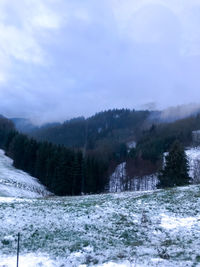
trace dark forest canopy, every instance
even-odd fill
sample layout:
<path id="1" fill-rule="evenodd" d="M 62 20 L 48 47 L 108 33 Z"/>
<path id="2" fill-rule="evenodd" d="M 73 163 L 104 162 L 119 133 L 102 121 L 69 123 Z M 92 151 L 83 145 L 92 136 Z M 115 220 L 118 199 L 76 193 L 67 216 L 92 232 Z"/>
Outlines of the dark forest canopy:
<path id="1" fill-rule="evenodd" d="M 94 155 L 88 155 L 84 157 L 81 151 L 74 151 L 63 146 L 55 145 L 48 142 L 38 142 L 33 139 L 28 138 L 27 136 L 19 133 L 15 130 L 12 122 L 4 118 L 0 118 L 0 147 L 5 150 L 7 155 L 13 159 L 15 167 L 27 172 L 33 176 L 38 178 L 40 182 L 46 186 L 52 192 L 58 195 L 78 195 L 82 193 L 98 193 L 103 191 L 105 186 L 107 176 L 108 162 L 102 159 L 101 160 Z"/>
<path id="2" fill-rule="evenodd" d="M 131 136 L 135 138 L 138 129 L 140 129 L 148 117 L 150 113 L 149 111 L 138 111 L 126 109 L 115 109 L 98 113 L 91 117 L 87 119 L 80 117 L 67 121 L 60 125 L 48 125 L 41 128 L 37 130 L 32 132 L 32 136 L 41 141 L 48 141 L 56 144 L 60 144 L 64 145 L 68 147 L 79 148 L 84 147 L 87 138 L 87 149 L 93 149 L 98 146 L 100 140 L 105 139 L 110 139 L 122 142 L 126 141 Z"/>
<path id="3" fill-rule="evenodd" d="M 175 140 L 179 140 L 184 146 L 190 145 L 192 141 L 192 131 L 200 129 L 200 116 L 196 114 L 190 117 L 172 122 L 165 122 L 158 119 L 160 112 L 150 111 L 138 111 L 126 109 L 115 109 L 98 113 L 95 115 L 87 119 L 81 117 L 67 121 L 65 123 L 58 125 L 44 127 L 30 134 L 39 141 L 46 141 L 72 148 L 85 150 L 86 149 L 88 153 L 95 153 L 99 155 L 103 155 L 109 159 L 114 157 L 114 159 L 127 157 L 129 152 L 129 157 L 141 156 L 144 160 L 148 160 L 155 162 L 161 159 L 163 152 L 168 151 L 170 146 Z M 137 145 L 136 149 L 127 150 L 127 143 L 130 141 L 136 141 Z"/>
<path id="4" fill-rule="evenodd" d="M 178 186 L 188 185 L 190 181 L 189 172 L 189 165 L 186 154 L 184 150 L 184 147 L 177 141 L 175 141 L 170 148 L 169 153 L 166 155 L 165 160 L 165 164 L 164 169 L 162 169 L 158 176 L 159 180 L 158 188 L 165 188 L 169 187 Z"/>
<path id="5" fill-rule="evenodd" d="M 154 124 L 147 130 L 143 131 L 143 132 L 137 144 L 137 152 L 141 155 L 143 159 L 148 160 L 155 161 L 159 160 L 162 156 L 164 152 L 169 151 L 171 145 L 177 140 L 184 146 L 188 146 L 192 145 L 192 131 L 200 130 L 200 114 L 194 116 L 180 120 L 178 120 L 172 123 L 168 123 Z"/>
<path id="6" fill-rule="evenodd" d="M 43 127 L 36 131 L 33 131 L 29 137 L 16 131 L 12 122 L 2 117 L 0 119 L 0 145 L 13 160 L 16 167 L 25 171 L 36 177 L 54 193 L 60 195 L 77 195 L 83 193 L 96 193 L 103 192 L 108 182 L 108 177 L 113 171 L 117 164 L 127 161 L 127 172 L 131 175 L 146 175 L 154 173 L 160 169 L 163 153 L 169 149 L 176 139 L 184 146 L 188 146 L 192 144 L 192 131 L 200 129 L 200 115 L 192 116 L 184 119 L 169 123 L 155 121 L 149 118 L 150 111 L 139 111 L 123 109 L 121 110 L 111 110 L 99 113 L 87 119 L 82 117 L 67 121 L 62 124 L 51 124 Z M 127 144 L 130 141 L 137 141 L 137 146 L 133 148 L 129 148 Z M 38 139 L 33 139 L 33 136 Z"/>

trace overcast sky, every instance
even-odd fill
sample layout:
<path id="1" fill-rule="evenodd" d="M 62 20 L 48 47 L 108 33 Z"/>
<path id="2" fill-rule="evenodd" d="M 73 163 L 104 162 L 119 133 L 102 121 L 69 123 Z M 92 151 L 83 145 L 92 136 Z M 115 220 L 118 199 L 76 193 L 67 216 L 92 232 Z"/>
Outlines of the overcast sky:
<path id="1" fill-rule="evenodd" d="M 19 0 L 0 0 L 0 114 L 11 117 L 27 117 L 41 122 L 62 120 L 81 115 L 87 116 L 99 111 L 111 108 L 138 108 L 155 107 L 159 108 L 186 103 L 200 103 L 200 0 Z"/>

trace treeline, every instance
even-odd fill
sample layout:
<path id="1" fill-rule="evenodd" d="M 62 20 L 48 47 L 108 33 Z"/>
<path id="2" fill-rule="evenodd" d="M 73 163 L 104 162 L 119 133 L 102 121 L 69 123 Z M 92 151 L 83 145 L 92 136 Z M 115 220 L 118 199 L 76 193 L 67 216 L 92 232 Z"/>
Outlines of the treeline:
<path id="1" fill-rule="evenodd" d="M 192 131 L 200 129 L 200 115 L 195 115 L 184 119 L 166 123 L 156 119 L 160 113 L 145 111 L 138 111 L 126 109 L 116 109 L 98 113 L 87 119 L 83 117 L 67 121 L 61 125 L 57 125 L 52 127 L 43 128 L 34 133 L 38 140 L 45 140 L 53 142 L 56 144 L 62 144 L 67 147 L 73 147 L 79 149 L 85 148 L 88 155 L 98 155 L 98 159 L 105 159 L 109 167 L 109 175 L 114 170 L 115 166 L 121 162 L 126 161 L 131 174 L 147 175 L 152 173 L 158 171 L 162 164 L 163 153 L 169 150 L 172 144 L 177 140 L 184 146 L 191 146 L 192 138 Z M 137 142 L 136 148 L 128 149 L 127 143 L 134 140 Z"/>
<path id="2" fill-rule="evenodd" d="M 107 180 L 107 176 L 108 162 L 100 159 L 94 155 L 88 155 L 84 157 L 81 151 L 75 151 L 60 145 L 54 145 L 48 142 L 38 142 L 33 139 L 28 138 L 27 136 L 19 133 L 15 130 L 13 124 L 8 120 L 4 118 L 0 118 L 0 147 L 5 150 L 7 155 L 13 159 L 15 167 L 27 172 L 33 176 L 38 178 L 40 182 L 46 186 L 49 190 L 57 195 L 78 195 L 82 193 L 97 193 L 103 191 Z"/>
<path id="3" fill-rule="evenodd" d="M 123 143 L 129 140 L 129 138 L 134 138 L 141 129 L 144 123 L 148 117 L 150 113 L 149 111 L 138 111 L 126 109 L 114 109 L 102 112 L 101 112 L 87 119 L 81 117 L 67 121 L 60 125 L 48 125 L 32 132 L 31 135 L 35 138 L 40 141 L 46 141 L 51 142 L 55 144 L 61 144 L 67 147 L 76 148 L 80 148 L 84 147 L 87 141 L 87 150 L 97 150 L 103 145 L 109 143 Z"/>
<path id="4" fill-rule="evenodd" d="M 37 141 L 15 131 L 13 124 L 8 120 L 0 117 L 0 145 L 13 160 L 16 167 L 25 171 L 36 177 L 54 193 L 60 195 L 77 195 L 82 193 L 96 193 L 104 191 L 109 176 L 118 164 L 127 161 L 127 171 L 130 177 L 147 175 L 157 172 L 162 164 L 163 153 L 170 150 L 169 149 L 176 139 L 184 146 L 189 146 L 192 142 L 192 131 L 200 129 L 200 115 L 198 115 L 170 123 L 158 123 L 149 119 L 149 112 L 124 109 L 118 110 L 117 109 L 99 113 L 88 119 L 82 117 L 68 121 L 61 125 L 48 126 L 41 129 L 37 133 L 37 139 L 43 141 Z M 127 142 L 137 140 L 137 147 L 131 149 L 127 147 Z"/>
<path id="5" fill-rule="evenodd" d="M 151 160 L 152 162 L 156 162 L 162 158 L 164 152 L 168 151 L 173 143 L 177 140 L 184 146 L 188 146 L 192 145 L 192 131 L 199 130 L 200 128 L 200 114 L 187 118 L 170 123 L 153 124 L 148 130 L 144 131 L 139 141 L 138 140 L 137 148 L 131 152 L 135 156 L 140 155 L 143 159 L 147 160 Z"/>

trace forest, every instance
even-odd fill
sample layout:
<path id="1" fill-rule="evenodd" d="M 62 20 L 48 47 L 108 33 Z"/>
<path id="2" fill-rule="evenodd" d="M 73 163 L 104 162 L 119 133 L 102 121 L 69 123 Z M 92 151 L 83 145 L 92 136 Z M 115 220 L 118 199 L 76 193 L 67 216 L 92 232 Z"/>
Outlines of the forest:
<path id="1" fill-rule="evenodd" d="M 62 124 L 55 124 L 42 127 L 33 130 L 28 136 L 17 131 L 13 122 L 3 117 L 0 118 L 0 147 L 6 151 L 6 154 L 14 160 L 14 166 L 27 172 L 38 179 L 43 184 L 52 192 L 57 195 L 75 195 L 104 192 L 109 181 L 109 177 L 117 165 L 123 162 L 127 162 L 127 171 L 130 177 L 148 175 L 158 172 L 162 165 L 162 161 L 163 153 L 169 150 L 171 146 L 177 139 L 184 147 L 192 145 L 192 131 L 200 129 L 200 115 L 196 115 L 183 119 L 172 122 L 160 122 L 149 119 L 150 111 L 139 111 L 123 109 L 121 110 L 110 110 L 105 112 L 101 112 L 87 119 L 82 117 L 67 121 Z M 137 145 L 129 149 L 127 143 L 134 140 Z"/>
<path id="2" fill-rule="evenodd" d="M 7 155 L 13 159 L 15 167 L 27 172 L 33 176 L 38 178 L 40 182 L 46 186 L 50 191 L 57 195 L 78 195 L 88 193 L 98 193 L 103 191 L 106 182 L 108 165 L 103 159 L 101 160 L 93 155 L 88 155 L 84 157 L 82 151 L 76 151 L 67 148 L 61 145 L 57 145 L 47 142 L 39 142 L 16 131 L 13 123 L 5 118 L 1 117 L 0 120 L 0 147 L 5 150 Z"/>

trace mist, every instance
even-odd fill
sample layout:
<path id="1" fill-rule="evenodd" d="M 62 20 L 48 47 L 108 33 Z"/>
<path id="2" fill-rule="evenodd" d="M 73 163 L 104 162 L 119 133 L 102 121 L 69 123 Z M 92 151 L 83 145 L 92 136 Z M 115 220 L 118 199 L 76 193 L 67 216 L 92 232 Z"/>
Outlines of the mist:
<path id="1" fill-rule="evenodd" d="M 200 83 L 199 71 L 200 67 L 200 3 L 194 0 L 181 2 L 177 0 L 169 1 L 160 0 L 144 1 L 133 0 L 117 1 L 108 0 L 104 1 L 90 0 L 83 1 L 77 0 L 72 1 L 66 0 L 42 0 L 34 1 L 23 0 L 17 3 L 12 1 L 0 1 L 0 114 L 9 117 L 25 117 L 38 124 L 57 121 L 61 122 L 68 119 L 82 115 L 88 117 L 99 111 L 115 108 L 156 109 L 163 110 L 162 115 L 163 120 L 172 117 L 175 112 L 177 118 L 181 118 L 199 109 L 200 97 L 199 93 Z M 178 108 L 169 108 L 176 105 Z"/>
<path id="2" fill-rule="evenodd" d="M 170 107 L 162 111 L 160 116 L 160 120 L 165 121 L 172 121 L 181 119 L 192 116 L 196 115 L 200 113 L 200 104 L 190 103 L 191 104 L 175 106 L 176 107 Z"/>

